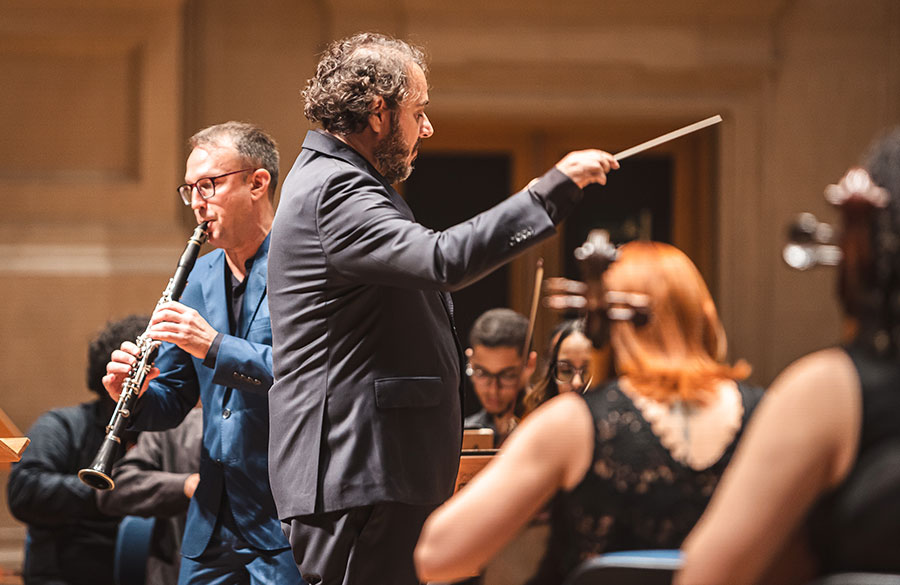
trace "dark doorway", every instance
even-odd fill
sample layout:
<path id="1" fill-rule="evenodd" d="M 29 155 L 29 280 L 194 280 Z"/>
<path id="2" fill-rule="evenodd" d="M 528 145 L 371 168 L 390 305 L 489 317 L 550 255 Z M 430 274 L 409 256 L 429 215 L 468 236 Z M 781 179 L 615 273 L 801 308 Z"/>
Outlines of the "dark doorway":
<path id="1" fill-rule="evenodd" d="M 404 195 L 420 224 L 435 230 L 442 230 L 467 220 L 505 199 L 510 194 L 511 174 L 511 161 L 509 155 L 472 153 L 419 153 L 414 172 L 404 185 Z M 503 266 L 483 279 L 459 291 L 452 293 L 456 326 L 464 349 L 468 345 L 468 333 L 475 319 L 483 312 L 491 308 L 508 306 L 508 268 Z M 467 416 L 481 408 L 467 380 L 466 402 L 464 411 Z"/>
<path id="2" fill-rule="evenodd" d="M 585 241 L 589 232 L 594 229 L 604 229 L 608 231 L 613 242 L 619 244 L 636 239 L 648 239 L 672 243 L 673 183 L 673 159 L 669 156 L 648 156 L 626 160 L 620 168 L 609 175 L 607 186 L 593 185 L 586 188 L 584 199 L 576 213 L 566 220 L 564 241 L 565 277 L 579 279 L 580 274 L 572 252 Z"/>

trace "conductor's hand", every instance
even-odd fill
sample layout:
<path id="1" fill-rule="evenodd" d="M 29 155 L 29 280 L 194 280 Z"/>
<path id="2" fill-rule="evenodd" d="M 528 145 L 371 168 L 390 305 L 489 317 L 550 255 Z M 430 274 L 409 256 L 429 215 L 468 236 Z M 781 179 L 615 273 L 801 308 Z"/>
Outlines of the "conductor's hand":
<path id="1" fill-rule="evenodd" d="M 157 307 L 151 318 L 147 333 L 154 340 L 173 343 L 186 352 L 199 359 L 205 359 L 210 347 L 218 333 L 197 311 L 178 302 L 170 301 Z"/>
<path id="2" fill-rule="evenodd" d="M 102 379 L 103 385 L 112 399 L 118 402 L 122 389 L 122 385 L 129 374 L 133 365 L 137 362 L 137 357 L 140 353 L 137 345 L 130 341 L 124 341 L 119 349 L 112 352 L 111 357 L 106 369 L 107 373 Z M 139 396 L 143 394 L 147 387 L 147 383 L 160 374 L 159 369 L 154 367 L 149 372 L 142 387 L 139 392 Z"/>
<path id="3" fill-rule="evenodd" d="M 607 174 L 612 170 L 619 169 L 619 164 L 609 152 L 593 149 L 570 152 L 555 165 L 558 170 L 566 175 L 581 188 L 593 183 L 606 184 L 607 180 Z"/>

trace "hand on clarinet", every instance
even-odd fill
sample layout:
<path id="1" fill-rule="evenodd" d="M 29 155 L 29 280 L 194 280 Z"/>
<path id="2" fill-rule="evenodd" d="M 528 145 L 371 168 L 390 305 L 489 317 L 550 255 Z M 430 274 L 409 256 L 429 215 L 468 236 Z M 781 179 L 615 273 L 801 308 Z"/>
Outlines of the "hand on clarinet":
<path id="1" fill-rule="evenodd" d="M 169 301 L 157 307 L 152 316 L 149 324 L 147 333 L 154 340 L 173 343 L 186 352 L 199 359 L 204 360 L 210 348 L 218 333 L 197 311 L 176 301 Z"/>
<path id="2" fill-rule="evenodd" d="M 581 188 L 594 183 L 605 185 L 607 181 L 607 174 L 612 170 L 619 169 L 619 164 L 612 154 L 601 150 L 592 149 L 569 152 L 555 165 L 558 170 L 567 176 Z"/>
<path id="3" fill-rule="evenodd" d="M 112 353 L 106 369 L 107 373 L 102 379 L 103 385 L 112 399 L 118 402 L 122 389 L 123 383 L 128 377 L 132 367 L 137 361 L 140 352 L 138 346 L 130 341 L 124 341 L 119 348 Z M 145 392 L 149 381 L 158 376 L 160 372 L 158 368 L 153 367 L 148 374 L 138 396 Z"/>

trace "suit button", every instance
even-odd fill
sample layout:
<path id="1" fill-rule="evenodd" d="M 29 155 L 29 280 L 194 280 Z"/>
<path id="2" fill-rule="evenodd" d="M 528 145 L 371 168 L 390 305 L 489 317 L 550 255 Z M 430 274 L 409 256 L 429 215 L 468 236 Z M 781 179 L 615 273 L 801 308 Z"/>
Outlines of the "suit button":
<path id="1" fill-rule="evenodd" d="M 222 418 L 224 419 L 228 419 L 231 415 L 231 411 L 227 408 L 222 411 Z"/>

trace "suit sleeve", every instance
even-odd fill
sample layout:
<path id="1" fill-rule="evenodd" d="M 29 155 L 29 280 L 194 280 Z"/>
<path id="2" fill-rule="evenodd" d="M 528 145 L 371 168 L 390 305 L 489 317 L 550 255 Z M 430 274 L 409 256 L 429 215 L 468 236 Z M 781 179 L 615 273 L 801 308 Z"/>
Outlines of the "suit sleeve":
<path id="1" fill-rule="evenodd" d="M 553 169 L 533 185 L 469 220 L 440 232 L 428 229 L 405 215 L 387 195 L 383 186 L 372 177 L 354 170 L 338 170 L 325 182 L 319 197 L 317 220 L 324 252 L 335 269 L 348 278 L 383 285 L 451 291 L 461 288 L 477 280 L 520 253 L 524 249 L 555 233 L 555 224 L 563 218 L 580 198 L 582 191 L 562 173 Z"/>
<path id="2" fill-rule="evenodd" d="M 215 360 L 213 382 L 228 387 L 243 391 L 263 394 L 267 393 L 273 382 L 272 350 L 271 345 L 249 341 L 239 337 L 224 334 Z"/>
<path id="3" fill-rule="evenodd" d="M 190 501 L 184 493 L 184 482 L 190 474 L 173 472 L 164 470 L 163 457 L 165 442 L 176 436 L 172 431 L 164 433 L 142 433 L 134 447 L 114 466 L 113 475 L 116 485 L 115 489 L 97 493 L 98 505 L 101 511 L 113 515 L 134 515 L 146 517 L 169 517 L 186 512 Z"/>
<path id="4" fill-rule="evenodd" d="M 32 442 L 20 461 L 14 465 L 10 474 L 7 488 L 8 504 L 13 516 L 24 523 L 48 526 L 68 524 L 75 520 L 98 519 L 103 517 L 95 501 L 94 490 L 80 481 L 76 474 L 71 470 L 72 462 L 77 460 L 77 449 L 81 442 L 79 437 L 73 436 L 79 431 L 68 420 L 54 411 L 41 416 L 27 432 Z"/>
<path id="5" fill-rule="evenodd" d="M 199 400 L 200 392 L 198 379 L 191 356 L 173 344 L 163 343 L 154 364 L 162 373 L 149 383 L 148 389 L 137 402 L 132 422 L 132 428 L 144 431 L 160 431 L 177 427 Z"/>

